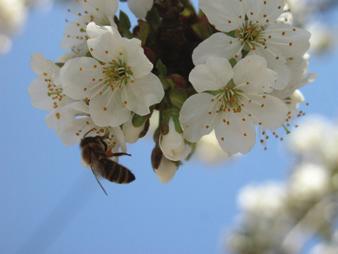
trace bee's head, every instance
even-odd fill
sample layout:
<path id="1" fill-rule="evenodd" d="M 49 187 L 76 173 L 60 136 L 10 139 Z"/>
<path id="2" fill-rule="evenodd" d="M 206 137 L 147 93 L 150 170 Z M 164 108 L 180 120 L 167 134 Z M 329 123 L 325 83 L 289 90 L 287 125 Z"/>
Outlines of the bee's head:
<path id="1" fill-rule="evenodd" d="M 80 145 L 81 148 L 85 148 L 84 147 L 92 144 L 97 146 L 98 145 L 102 146 L 102 149 L 107 150 L 107 145 L 103 138 L 104 137 L 99 136 L 95 136 L 93 137 L 86 137 L 81 140 Z"/>

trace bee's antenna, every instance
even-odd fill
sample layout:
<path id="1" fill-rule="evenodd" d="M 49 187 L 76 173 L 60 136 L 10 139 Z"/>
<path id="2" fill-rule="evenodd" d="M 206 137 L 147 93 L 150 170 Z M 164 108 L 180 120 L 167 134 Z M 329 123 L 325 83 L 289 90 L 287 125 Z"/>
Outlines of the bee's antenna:
<path id="1" fill-rule="evenodd" d="M 97 182 L 105 194 L 107 197 L 108 195 L 108 193 L 107 192 L 100 181 L 99 180 L 96 174 L 92 168 L 91 169 L 91 170 L 93 174 L 94 175 Z"/>

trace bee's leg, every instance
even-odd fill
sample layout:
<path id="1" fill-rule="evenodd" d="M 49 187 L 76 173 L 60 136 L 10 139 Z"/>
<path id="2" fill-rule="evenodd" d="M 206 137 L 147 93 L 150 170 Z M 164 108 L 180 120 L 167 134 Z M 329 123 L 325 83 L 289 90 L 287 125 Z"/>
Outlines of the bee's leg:
<path id="1" fill-rule="evenodd" d="M 114 153 L 110 152 L 109 155 L 109 157 L 113 157 L 126 156 L 131 156 L 131 154 L 125 153 L 120 152 L 122 153 Z"/>
<path id="2" fill-rule="evenodd" d="M 97 174 L 95 172 L 91 166 L 91 170 L 93 174 L 94 175 L 97 182 L 106 196 L 108 196 L 108 193 L 107 192 L 98 178 Z"/>

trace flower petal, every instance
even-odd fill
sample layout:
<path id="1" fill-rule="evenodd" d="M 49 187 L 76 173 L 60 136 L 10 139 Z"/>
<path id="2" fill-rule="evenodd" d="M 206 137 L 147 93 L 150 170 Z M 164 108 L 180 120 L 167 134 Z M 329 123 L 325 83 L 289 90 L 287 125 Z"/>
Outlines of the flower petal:
<path id="1" fill-rule="evenodd" d="M 43 55 L 39 54 L 34 54 L 32 57 L 31 61 L 31 65 L 34 72 L 39 75 L 45 77 L 47 77 L 51 79 L 54 79 L 59 75 L 60 69 L 56 64 L 51 61 L 47 60 Z"/>
<path id="2" fill-rule="evenodd" d="M 122 52 L 123 54 L 125 50 L 124 41 L 118 33 L 116 33 L 106 32 L 100 36 L 89 39 L 88 40 L 87 42 L 89 50 L 93 56 L 97 59 L 102 62 L 107 63 L 111 62 L 113 59 L 117 59 L 120 55 Z"/>
<path id="3" fill-rule="evenodd" d="M 136 142 L 138 140 L 141 133 L 144 129 L 145 127 L 145 123 L 143 124 L 139 127 L 135 127 L 132 122 L 132 118 L 130 118 L 130 120 L 124 124 L 123 123 L 122 129 L 125 137 L 125 141 L 128 143 L 132 144 Z"/>
<path id="4" fill-rule="evenodd" d="M 211 132 L 218 123 L 218 113 L 217 102 L 212 95 L 206 93 L 202 93 L 191 96 L 187 99 L 183 105 L 180 114 L 180 122 L 184 130 L 184 135 L 185 139 L 191 142 L 196 142 L 203 136 Z"/>
<path id="5" fill-rule="evenodd" d="M 290 80 L 290 70 L 287 65 L 286 62 L 285 58 L 280 55 L 282 54 L 277 53 L 275 49 L 268 51 L 262 48 L 258 48 L 253 52 L 256 54 L 260 56 L 265 58 L 268 64 L 268 68 L 271 69 L 276 72 L 277 76 L 277 79 L 273 87 L 274 89 L 281 90 L 285 88 L 288 84 Z"/>
<path id="6" fill-rule="evenodd" d="M 225 32 L 229 32 L 238 28 L 241 26 L 245 19 L 245 10 L 242 1 L 236 0 L 200 0 L 200 9 L 204 12 L 211 23 L 219 30 Z"/>
<path id="7" fill-rule="evenodd" d="M 29 92 L 31 99 L 33 107 L 44 110 L 48 110 L 48 111 L 53 109 L 53 102 L 51 98 L 47 95 L 48 93 L 47 85 L 45 83 L 43 79 L 39 78 L 33 81 L 29 88 Z"/>
<path id="8" fill-rule="evenodd" d="M 63 39 L 61 46 L 66 49 L 70 49 L 76 54 L 79 56 L 85 55 L 88 51 L 88 48 L 86 42 L 87 39 L 86 28 L 87 25 L 91 20 L 89 15 L 85 15 L 80 17 L 76 20 L 72 22 L 71 22 L 66 26 Z"/>
<path id="9" fill-rule="evenodd" d="M 120 35 L 116 27 L 110 26 L 99 26 L 94 23 L 95 22 L 91 22 L 87 25 L 86 30 L 87 34 L 89 38 L 96 38 L 102 35 L 107 32 L 109 32 L 113 34 Z"/>
<path id="10" fill-rule="evenodd" d="M 193 52 L 193 61 L 195 65 L 205 63 L 206 59 L 210 56 L 223 57 L 229 59 L 233 58 L 236 54 L 240 54 L 241 45 L 240 41 L 236 38 L 231 37 L 223 33 L 215 33 L 205 40 L 198 45 Z"/>
<path id="11" fill-rule="evenodd" d="M 123 103 L 130 111 L 134 112 L 139 115 L 146 115 L 150 113 L 149 106 L 159 103 L 163 99 L 164 95 L 164 91 L 161 82 L 157 76 L 151 73 L 146 76 L 140 79 L 135 80 L 134 82 L 125 86 L 122 90 L 122 99 Z"/>
<path id="12" fill-rule="evenodd" d="M 74 102 L 52 112 L 47 116 L 46 121 L 48 127 L 55 129 L 62 141 L 66 145 L 71 145 L 78 144 L 86 133 L 97 126 L 93 123 L 87 111 L 87 106 L 82 102 Z"/>
<path id="13" fill-rule="evenodd" d="M 114 17 L 117 10 L 118 9 L 119 1 L 115 0 L 82 0 L 82 4 L 84 11 L 85 12 L 89 13 L 94 18 L 93 22 L 94 20 L 97 24 L 104 25 L 109 25 L 114 22 Z"/>
<path id="14" fill-rule="evenodd" d="M 234 67 L 234 81 L 236 85 L 241 85 L 241 89 L 249 93 L 254 93 L 271 92 L 277 77 L 276 73 L 267 68 L 267 63 L 265 59 L 259 56 L 255 55 L 249 55 L 243 59 L 238 62 Z"/>
<path id="15" fill-rule="evenodd" d="M 32 101 L 32 105 L 37 108 L 44 110 L 50 111 L 63 106 L 71 101 L 71 99 L 64 95 L 61 90 L 59 95 L 52 95 L 51 96 L 50 91 L 52 88 L 55 92 L 56 89 L 62 89 L 59 87 L 55 86 L 55 84 L 54 84 L 48 80 L 41 78 L 36 78 L 31 84 L 29 88 L 29 93 Z"/>
<path id="16" fill-rule="evenodd" d="M 252 115 L 254 121 L 260 125 L 264 128 L 274 130 L 281 127 L 287 120 L 288 108 L 285 103 L 281 100 L 273 96 L 267 95 L 250 95 L 250 99 L 244 102 L 244 107 L 247 112 Z"/>
<path id="17" fill-rule="evenodd" d="M 281 15 L 283 13 L 286 2 L 285 0 L 268 0 L 270 1 L 262 0 L 244 0 L 244 1 L 246 8 L 246 13 L 249 18 L 249 20 L 253 22 L 253 23 L 257 23 L 261 25 L 265 25 L 276 21 Z"/>
<path id="18" fill-rule="evenodd" d="M 252 122 L 247 119 L 244 121 L 242 120 L 245 116 L 239 113 L 224 113 L 222 118 L 223 120 L 216 126 L 215 131 L 216 136 L 219 143 L 223 150 L 229 154 L 229 155 L 233 155 L 238 153 L 245 154 L 249 152 L 255 144 L 256 140 L 256 134 L 255 129 Z"/>
<path id="19" fill-rule="evenodd" d="M 285 58 L 290 58 L 299 57 L 303 56 L 310 47 L 310 40 L 311 34 L 307 31 L 301 28 L 296 28 L 286 24 L 279 23 L 275 23 L 268 26 L 265 31 L 266 47 L 278 48 Z"/>
<path id="20" fill-rule="evenodd" d="M 197 92 L 212 91 L 218 90 L 225 87 L 232 78 L 234 73 L 230 64 L 228 60 L 224 58 L 216 57 L 207 57 L 205 64 L 201 64 L 196 66 L 191 72 L 189 76 L 189 80 Z"/>
<path id="21" fill-rule="evenodd" d="M 100 63 L 93 58 L 87 57 L 78 57 L 80 58 L 75 58 L 68 61 L 65 64 L 61 69 L 60 76 L 64 91 L 65 94 L 74 99 L 83 99 L 90 96 L 97 91 L 97 83 L 98 85 L 102 76 L 102 68 Z"/>
<path id="22" fill-rule="evenodd" d="M 131 115 L 129 110 L 122 105 L 121 100 L 121 96 L 120 92 L 112 92 L 110 88 L 106 88 L 106 90 L 93 98 L 91 98 L 89 109 L 90 114 L 95 124 L 102 127 L 112 126 L 113 127 L 117 127 L 125 123 L 130 119 Z"/>
<path id="23" fill-rule="evenodd" d="M 162 157 L 159 167 L 156 170 L 155 168 L 155 172 L 159 178 L 160 182 L 163 183 L 167 183 L 171 181 L 174 177 L 177 171 L 178 166 L 177 165 L 175 162 L 169 160 L 164 157 Z"/>
<path id="24" fill-rule="evenodd" d="M 137 39 L 127 39 L 123 38 L 123 44 L 125 48 L 125 55 L 127 64 L 130 66 L 133 73 L 133 77 L 136 79 L 143 77 L 147 75 L 152 71 L 153 67 L 153 65 L 146 56 L 143 49 L 141 45 L 141 41 Z"/>

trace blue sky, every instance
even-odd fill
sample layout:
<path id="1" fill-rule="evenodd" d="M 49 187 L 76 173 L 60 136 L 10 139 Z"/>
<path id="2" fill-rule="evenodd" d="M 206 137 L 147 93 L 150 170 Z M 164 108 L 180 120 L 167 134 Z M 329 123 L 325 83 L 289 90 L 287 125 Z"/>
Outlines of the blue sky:
<path id="1" fill-rule="evenodd" d="M 240 188 L 249 183 L 286 179 L 291 166 L 291 159 L 283 144 L 274 141 L 270 142 L 268 151 L 264 151 L 259 144 L 250 154 L 238 160 L 213 167 L 209 167 L 196 161 L 192 161 L 182 166 L 175 179 L 169 185 L 161 185 L 152 171 L 149 158 L 153 144 L 147 139 L 129 148 L 134 157 L 121 160 L 137 174 L 137 182 L 128 186 L 119 186 L 104 182 L 105 187 L 110 194 L 107 198 L 99 188 L 90 171 L 84 169 L 80 163 L 79 151 L 78 147 L 65 148 L 52 130 L 48 129 L 44 123 L 45 113 L 31 107 L 27 89 L 34 76 L 30 68 L 30 58 L 33 53 L 40 52 L 49 58 L 56 59 L 63 54 L 60 45 L 64 26 L 65 10 L 58 8 L 48 13 L 36 12 L 32 13 L 22 34 L 15 39 L 14 48 L 10 54 L 0 57 L 0 114 L 1 118 L 0 133 L 1 146 L 0 195 L 0 253 L 9 254 L 16 253 L 35 254 L 42 253 L 55 254 L 88 253 L 112 254 L 164 254 L 175 253 L 190 254 L 221 253 L 225 233 L 234 223 L 237 212 L 236 197 Z M 305 109 L 309 113 L 321 114 L 330 118 L 336 118 L 338 114 L 337 95 L 338 78 L 336 67 L 338 63 L 337 51 L 329 55 L 311 59 L 311 71 L 318 73 L 318 79 L 303 90 L 311 105 Z"/>

